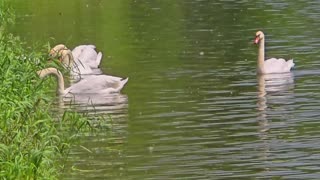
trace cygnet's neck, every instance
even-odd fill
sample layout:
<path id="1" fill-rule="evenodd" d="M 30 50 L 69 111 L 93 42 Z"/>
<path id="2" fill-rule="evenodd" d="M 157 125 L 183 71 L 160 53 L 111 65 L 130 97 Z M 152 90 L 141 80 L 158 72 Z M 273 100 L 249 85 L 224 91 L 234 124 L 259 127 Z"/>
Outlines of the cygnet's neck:
<path id="1" fill-rule="evenodd" d="M 37 75 L 38 74 L 40 78 L 43 78 L 47 76 L 52 74 L 53 75 L 57 78 L 58 88 L 58 90 L 57 90 L 60 95 L 63 95 L 64 93 L 64 79 L 60 71 L 59 71 L 55 68 L 47 68 L 45 69 L 44 69 L 37 71 Z"/>
<path id="2" fill-rule="evenodd" d="M 61 61 L 65 66 L 69 68 L 72 67 L 73 67 L 74 63 L 73 55 L 72 54 L 71 50 L 67 49 L 65 49 L 61 51 Z"/>

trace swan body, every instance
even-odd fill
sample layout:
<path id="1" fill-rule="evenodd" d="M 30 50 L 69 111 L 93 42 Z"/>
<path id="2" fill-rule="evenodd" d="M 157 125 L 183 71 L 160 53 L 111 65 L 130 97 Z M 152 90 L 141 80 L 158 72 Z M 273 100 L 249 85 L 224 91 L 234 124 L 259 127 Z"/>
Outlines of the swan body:
<path id="1" fill-rule="evenodd" d="M 106 75 L 93 75 L 86 78 L 66 89 L 68 92 L 77 93 L 84 93 L 82 92 L 91 93 L 95 93 L 97 92 L 105 94 L 115 93 L 120 92 L 120 91 L 128 81 L 128 78 L 124 79 L 117 77 Z"/>
<path id="2" fill-rule="evenodd" d="M 265 60 L 265 37 L 263 32 L 262 31 L 259 31 L 256 33 L 256 37 L 254 42 L 255 44 L 259 44 L 259 50 L 257 66 L 257 73 L 260 74 L 280 73 L 285 73 L 290 72 L 291 68 L 294 67 L 294 64 L 292 59 L 287 61 L 281 58 L 279 59 L 273 58 Z"/>
<path id="3" fill-rule="evenodd" d="M 125 79 L 118 77 L 106 75 L 92 75 L 74 84 L 68 88 L 64 89 L 64 79 L 60 71 L 55 68 L 48 68 L 41 70 L 37 71 L 37 73 L 41 79 L 49 75 L 53 75 L 57 78 L 58 86 L 58 93 L 61 95 L 65 96 L 69 93 L 73 93 L 77 94 L 84 93 L 102 93 L 106 94 L 115 93 L 119 93 L 123 88 L 127 82 L 128 78 Z"/>
<path id="4" fill-rule="evenodd" d="M 74 57 L 74 59 L 79 60 L 90 67 L 91 68 L 98 68 L 100 64 L 102 58 L 102 54 L 101 52 L 97 53 L 95 50 L 96 47 L 93 45 L 82 45 L 75 47 L 72 51 L 72 53 Z"/>

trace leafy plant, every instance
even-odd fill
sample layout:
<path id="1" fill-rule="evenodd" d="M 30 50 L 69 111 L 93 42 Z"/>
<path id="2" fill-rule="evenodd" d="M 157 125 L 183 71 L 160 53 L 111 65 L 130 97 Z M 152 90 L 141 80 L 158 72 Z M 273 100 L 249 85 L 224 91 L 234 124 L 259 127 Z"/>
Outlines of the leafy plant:
<path id="1" fill-rule="evenodd" d="M 7 1 L 5 0 L 0 2 L 0 84 L 0 173 L 0 179 L 48 179 L 57 178 L 60 170 L 59 159 L 67 154 L 70 144 L 81 130 L 91 128 L 87 119 L 76 113 L 67 111 L 63 113 L 53 113 L 52 108 L 54 104 L 54 99 L 46 94 L 51 89 L 54 84 L 49 81 L 44 82 L 37 76 L 36 71 L 42 68 L 47 62 L 47 54 L 46 45 L 37 49 L 33 47 L 27 47 L 20 39 L 5 31 L 6 25 L 14 21 L 14 15 L 11 10 L 7 6 Z"/>

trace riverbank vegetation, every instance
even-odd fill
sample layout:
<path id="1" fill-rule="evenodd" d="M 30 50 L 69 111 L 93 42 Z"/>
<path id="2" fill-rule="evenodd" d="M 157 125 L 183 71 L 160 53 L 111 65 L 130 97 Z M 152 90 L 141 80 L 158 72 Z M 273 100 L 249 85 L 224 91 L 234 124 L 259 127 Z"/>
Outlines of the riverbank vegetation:
<path id="1" fill-rule="evenodd" d="M 59 159 L 65 156 L 70 146 L 69 142 L 73 141 L 79 131 L 84 127 L 88 127 L 88 121 L 77 114 L 68 111 L 54 114 L 51 108 L 53 100 L 46 94 L 50 86 L 55 86 L 55 83 L 50 83 L 40 80 L 36 73 L 36 71 L 42 68 L 47 61 L 47 51 L 46 47 L 34 49 L 24 43 L 17 37 L 7 32 L 7 26 L 14 21 L 14 15 L 8 6 L 8 0 L 0 1 L 0 104 L 0 179 L 57 179 L 59 175 L 59 171 L 63 168 L 59 163 Z"/>

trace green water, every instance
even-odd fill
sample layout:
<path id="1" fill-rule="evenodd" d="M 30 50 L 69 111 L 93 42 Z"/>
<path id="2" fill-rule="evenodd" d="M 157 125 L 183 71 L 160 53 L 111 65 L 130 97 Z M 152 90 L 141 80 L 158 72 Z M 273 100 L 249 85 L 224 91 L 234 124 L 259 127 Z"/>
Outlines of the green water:
<path id="1" fill-rule="evenodd" d="M 95 112 L 107 118 L 109 113 L 114 118 L 111 130 L 93 135 L 84 133 L 79 146 L 75 146 L 66 162 L 66 168 L 62 175 L 63 179 L 219 179 L 223 178 L 236 179 L 262 178 L 317 179 L 319 170 L 319 114 L 320 97 L 318 89 L 319 76 L 320 34 L 317 30 L 320 23 L 319 1 L 295 1 L 283 0 L 279 1 L 219 0 L 215 1 L 203 0 L 196 1 L 192 0 L 89 0 L 57 1 L 39 0 L 30 1 L 13 0 L 14 6 L 17 13 L 17 24 L 12 28 L 12 32 L 31 44 L 49 42 L 52 46 L 61 42 L 72 48 L 81 44 L 95 44 L 98 50 L 104 53 L 101 68 L 104 73 L 130 78 L 121 96 L 111 103 L 96 106 Z M 255 73 L 257 53 L 257 48 L 253 44 L 256 30 L 263 30 L 266 35 L 266 49 L 267 57 L 294 58 L 296 66 L 292 75 L 280 77 L 280 82 L 269 77 L 257 77 Z M 82 106 L 79 111 L 85 110 Z"/>

